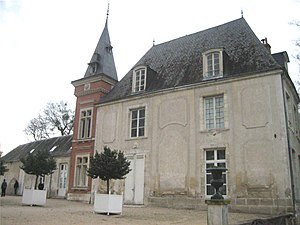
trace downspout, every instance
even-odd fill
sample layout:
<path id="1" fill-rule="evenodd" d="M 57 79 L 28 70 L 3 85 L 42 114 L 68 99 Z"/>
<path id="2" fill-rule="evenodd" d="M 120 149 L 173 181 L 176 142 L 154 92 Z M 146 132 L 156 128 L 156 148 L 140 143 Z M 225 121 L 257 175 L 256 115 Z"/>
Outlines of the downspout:
<path id="1" fill-rule="evenodd" d="M 281 80 L 282 90 L 284 105 L 285 122 L 287 137 L 288 152 L 289 158 L 289 165 L 291 180 L 292 201 L 293 209 L 293 217 L 296 217 L 296 208 L 295 193 L 294 176 L 293 172 L 292 159 L 292 154 L 290 144 L 290 138 L 288 125 L 288 121 L 286 105 L 286 100 L 284 88 L 283 77 L 284 73 L 282 73 L 281 76 Z"/>

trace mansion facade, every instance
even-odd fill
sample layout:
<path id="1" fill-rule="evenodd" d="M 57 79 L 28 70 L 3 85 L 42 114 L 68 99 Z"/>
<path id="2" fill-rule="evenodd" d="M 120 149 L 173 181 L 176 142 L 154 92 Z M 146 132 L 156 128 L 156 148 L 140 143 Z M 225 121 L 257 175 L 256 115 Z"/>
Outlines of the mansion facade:
<path id="1" fill-rule="evenodd" d="M 125 179 L 111 184 L 115 193 L 124 193 L 124 203 L 138 205 L 156 205 L 168 207 L 206 209 L 205 200 L 214 193 L 210 183 L 211 175 L 205 169 L 215 166 L 222 166 L 228 169 L 223 175 L 225 182 L 221 193 L 231 201 L 230 208 L 242 212 L 276 214 L 286 212 L 297 212 L 300 204 L 300 137 L 298 108 L 299 104 L 299 97 L 288 73 L 288 56 L 286 52 L 272 54 L 267 39 L 259 40 L 243 17 L 239 19 L 202 31 L 152 46 L 119 82 L 118 79 L 106 20 L 105 26 L 91 59 L 84 77 L 72 82 L 77 97 L 74 124 L 74 130 L 68 164 L 67 183 L 65 197 L 70 200 L 93 201 L 94 192 L 101 192 L 104 188 L 100 180 L 93 180 L 86 175 L 90 158 L 96 151 L 101 152 L 105 146 L 123 151 L 131 163 L 131 171 Z"/>

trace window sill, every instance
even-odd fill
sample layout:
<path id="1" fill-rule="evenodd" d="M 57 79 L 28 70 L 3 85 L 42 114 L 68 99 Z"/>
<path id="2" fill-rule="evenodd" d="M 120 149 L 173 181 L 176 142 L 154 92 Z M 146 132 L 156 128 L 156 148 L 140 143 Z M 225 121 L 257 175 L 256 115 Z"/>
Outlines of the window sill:
<path id="1" fill-rule="evenodd" d="M 132 90 L 131 95 L 137 95 L 145 92 L 145 90 L 140 90 L 142 91 L 133 91 Z"/>
<path id="2" fill-rule="evenodd" d="M 93 141 L 96 139 L 94 138 L 86 138 L 84 139 L 78 139 L 71 141 L 74 142 L 80 142 L 81 143 Z"/>
<path id="3" fill-rule="evenodd" d="M 139 140 L 145 139 L 149 138 L 146 136 L 142 136 L 144 137 L 134 137 L 126 138 L 125 141 Z"/>
<path id="4" fill-rule="evenodd" d="M 70 189 L 75 190 L 80 190 L 84 191 L 88 190 L 88 187 L 74 187 Z"/>
<path id="5" fill-rule="evenodd" d="M 229 131 L 229 128 L 219 128 L 217 129 L 210 129 L 200 130 L 200 133 L 210 133 L 214 135 L 218 133 Z"/>
<path id="6" fill-rule="evenodd" d="M 203 77 L 203 81 L 212 80 L 216 79 L 223 78 L 223 75 L 219 75 L 221 76 L 206 77 Z"/>

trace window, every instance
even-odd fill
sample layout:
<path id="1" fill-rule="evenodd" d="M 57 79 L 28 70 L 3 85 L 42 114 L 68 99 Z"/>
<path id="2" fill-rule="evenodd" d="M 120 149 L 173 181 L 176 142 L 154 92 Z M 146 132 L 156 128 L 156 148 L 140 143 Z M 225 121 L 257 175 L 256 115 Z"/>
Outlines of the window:
<path id="1" fill-rule="evenodd" d="M 89 63 L 89 71 L 91 75 L 92 75 L 96 74 L 98 66 L 98 63 L 96 62 L 91 62 L 93 63 Z"/>
<path id="2" fill-rule="evenodd" d="M 216 96 L 208 97 L 204 98 L 204 107 L 205 113 L 204 111 L 205 119 L 205 125 L 206 129 L 213 129 L 224 128 L 224 97 L 223 95 L 220 95 Z"/>
<path id="3" fill-rule="evenodd" d="M 210 168 L 214 166 L 217 166 L 226 168 L 226 159 L 225 150 L 223 149 L 212 149 L 210 150 L 205 150 L 205 167 L 206 169 Z M 205 186 L 206 188 L 205 192 L 207 196 L 210 196 L 214 194 L 215 193 L 215 189 L 211 186 L 211 181 L 212 177 L 211 173 L 208 173 L 205 169 Z M 223 172 L 223 177 L 224 183 L 222 187 L 220 189 L 221 194 L 223 195 L 227 195 L 227 173 L 225 172 Z"/>
<path id="4" fill-rule="evenodd" d="M 209 51 L 203 54 L 203 75 L 204 79 L 209 79 L 222 77 L 223 75 L 223 69 L 222 54 L 222 50 L 212 50 L 214 51 Z"/>
<path id="5" fill-rule="evenodd" d="M 130 137 L 141 137 L 145 136 L 145 108 L 140 108 L 138 109 L 134 109 L 130 111 Z"/>
<path id="6" fill-rule="evenodd" d="M 139 68 L 134 71 L 133 76 L 133 90 L 131 91 L 136 92 L 137 92 L 145 90 L 146 80 L 146 68 L 144 67 L 140 68 Z"/>
<path id="7" fill-rule="evenodd" d="M 75 186 L 80 187 L 87 187 L 88 183 L 88 179 L 87 174 L 88 166 L 89 156 L 78 156 L 76 159 L 76 168 L 75 175 L 76 173 L 75 182 Z"/>
<path id="8" fill-rule="evenodd" d="M 60 168 L 59 183 L 59 188 L 66 188 L 67 186 L 67 171 L 68 165 L 66 164 L 60 164 Z"/>
<path id="9" fill-rule="evenodd" d="M 91 132 L 92 114 L 92 109 L 88 109 L 86 110 L 81 110 L 80 115 L 80 120 L 79 137 L 80 139 L 89 138 L 91 137 Z"/>

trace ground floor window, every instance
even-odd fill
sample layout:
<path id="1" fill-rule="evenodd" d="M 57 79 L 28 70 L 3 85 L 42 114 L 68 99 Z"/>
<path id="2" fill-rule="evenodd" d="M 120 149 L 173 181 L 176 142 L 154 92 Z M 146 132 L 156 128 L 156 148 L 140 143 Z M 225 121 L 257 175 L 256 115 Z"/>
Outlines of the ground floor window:
<path id="1" fill-rule="evenodd" d="M 87 187 L 88 185 L 88 181 L 87 172 L 88 168 L 89 156 L 78 156 L 76 157 L 75 178 L 75 186 L 80 187 Z"/>
<path id="2" fill-rule="evenodd" d="M 214 166 L 217 166 L 227 168 L 226 162 L 226 158 L 225 149 L 207 149 L 203 152 L 205 152 L 205 169 L 210 168 Z M 205 192 L 206 196 L 210 196 L 214 194 L 215 192 L 214 188 L 211 185 L 211 181 L 212 177 L 211 173 L 210 173 L 205 170 Z M 227 195 L 227 174 L 225 171 L 223 174 L 224 185 L 220 189 L 222 195 Z"/>

